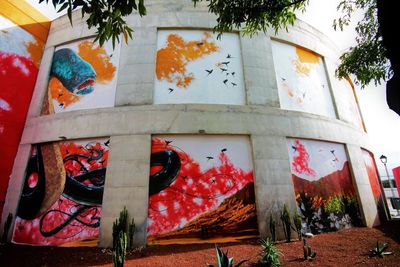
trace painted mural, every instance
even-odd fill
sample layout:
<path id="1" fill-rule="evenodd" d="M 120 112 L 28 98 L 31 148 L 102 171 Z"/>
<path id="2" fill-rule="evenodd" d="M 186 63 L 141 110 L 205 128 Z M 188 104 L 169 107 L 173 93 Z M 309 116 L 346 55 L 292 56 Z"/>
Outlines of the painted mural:
<path id="1" fill-rule="evenodd" d="M 272 48 L 281 108 L 312 113 L 329 117 L 336 117 L 335 111 L 333 105 L 323 60 L 321 56 L 303 48 L 276 41 L 272 41 Z"/>
<path id="2" fill-rule="evenodd" d="M 366 150 L 362 149 L 363 156 L 368 175 L 369 180 L 374 198 L 375 202 L 377 206 L 379 217 L 375 222 L 375 225 L 379 225 L 380 221 L 385 221 L 386 219 L 386 209 L 384 201 L 385 199 L 384 194 L 383 196 L 380 180 L 376 166 L 376 164 L 373 156 L 372 153 Z"/>
<path id="3" fill-rule="evenodd" d="M 0 135 L 1 153 L 0 176 L 0 215 L 2 212 L 9 179 L 20 140 L 34 87 L 43 50 L 44 45 L 42 41 L 4 17 L 0 16 L 0 83 L 1 87 L 0 92 Z"/>
<path id="4" fill-rule="evenodd" d="M 298 207 L 303 219 L 303 226 L 304 230 L 315 234 L 332 231 L 361 224 L 361 222 L 356 194 L 351 175 L 344 145 L 329 142 L 305 140 L 301 139 L 288 139 L 288 152 L 289 152 L 293 183 Z"/>
<path id="5" fill-rule="evenodd" d="M 245 104 L 245 95 L 244 90 L 240 43 L 238 35 L 231 33 L 224 33 L 221 39 L 217 40 L 217 35 L 211 32 L 207 32 L 194 30 L 159 30 L 158 35 L 157 48 L 156 75 L 154 99 L 154 104 L 182 103 L 236 104 L 241 105 Z"/>
<path id="6" fill-rule="evenodd" d="M 339 87 L 337 91 L 341 100 L 340 103 L 343 107 L 341 114 L 344 120 L 353 124 L 361 129 L 364 129 L 360 111 L 357 103 L 354 86 L 351 80 L 343 79 L 337 82 Z"/>
<path id="7" fill-rule="evenodd" d="M 117 45 L 113 51 L 111 42 L 106 43 L 102 48 L 91 39 L 86 39 L 57 47 L 54 52 L 49 81 L 47 98 L 44 104 L 42 113 L 46 114 L 85 109 L 108 107 L 114 107 L 119 57 L 119 45 Z"/>
<path id="8" fill-rule="evenodd" d="M 32 148 L 16 218 L 12 242 L 22 244 L 47 246 L 96 246 L 99 233 L 102 200 L 109 147 L 109 139 L 91 140 L 71 141 L 34 145 Z"/>
<path id="9" fill-rule="evenodd" d="M 152 141 L 151 168 L 150 173 L 148 225 L 147 230 L 149 244 L 157 244 L 190 243 L 203 242 L 226 242 L 248 238 L 252 238 L 258 235 L 254 190 L 254 181 L 249 138 L 244 136 L 153 136 Z"/>

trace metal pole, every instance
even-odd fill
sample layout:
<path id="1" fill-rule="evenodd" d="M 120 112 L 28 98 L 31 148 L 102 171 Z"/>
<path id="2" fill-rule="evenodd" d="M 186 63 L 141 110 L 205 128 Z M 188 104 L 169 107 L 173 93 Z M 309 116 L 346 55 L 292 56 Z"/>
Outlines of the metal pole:
<path id="1" fill-rule="evenodd" d="M 396 197 L 394 189 L 394 185 L 393 185 L 390 177 L 389 174 L 387 167 L 387 165 L 385 162 L 384 164 L 386 172 L 388 178 L 391 191 L 392 197 L 392 198 Z"/>

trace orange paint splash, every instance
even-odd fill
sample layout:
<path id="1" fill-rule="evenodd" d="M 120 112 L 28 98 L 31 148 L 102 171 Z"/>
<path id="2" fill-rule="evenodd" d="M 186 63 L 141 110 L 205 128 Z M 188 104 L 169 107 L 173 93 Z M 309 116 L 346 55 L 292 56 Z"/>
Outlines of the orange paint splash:
<path id="1" fill-rule="evenodd" d="M 101 83 L 106 83 L 110 81 L 114 78 L 114 73 L 115 75 L 116 68 L 110 61 L 110 56 L 108 56 L 105 49 L 92 42 L 88 41 L 84 41 L 79 44 L 78 49 L 79 49 L 78 54 L 93 67 L 96 73 L 96 82 Z"/>
<path id="2" fill-rule="evenodd" d="M 36 67 L 39 67 L 43 53 L 44 45 L 45 44 L 37 39 L 36 40 L 31 42 L 25 43 L 25 46 L 27 50 L 30 55 L 30 59 L 32 60 Z"/>
<path id="3" fill-rule="evenodd" d="M 187 64 L 195 60 L 218 51 L 219 47 L 209 39 L 212 37 L 211 34 L 204 32 L 204 38 L 196 41 L 185 42 L 182 37 L 176 34 L 169 34 L 167 41 L 167 47 L 161 49 L 157 52 L 156 75 L 158 80 L 164 79 L 171 83 L 175 83 L 177 87 L 187 88 L 195 78 L 193 73 L 186 73 Z"/>
<path id="4" fill-rule="evenodd" d="M 73 94 L 68 91 L 57 78 L 53 77 L 50 79 L 49 86 L 49 93 L 51 94 L 51 98 L 58 101 L 60 105 L 64 108 L 80 100 L 81 97 Z"/>
<path id="5" fill-rule="evenodd" d="M 297 73 L 300 73 L 308 76 L 314 64 L 319 64 L 321 57 L 315 53 L 312 52 L 299 47 L 296 47 L 296 49 L 297 59 L 293 61 L 294 66 Z"/>

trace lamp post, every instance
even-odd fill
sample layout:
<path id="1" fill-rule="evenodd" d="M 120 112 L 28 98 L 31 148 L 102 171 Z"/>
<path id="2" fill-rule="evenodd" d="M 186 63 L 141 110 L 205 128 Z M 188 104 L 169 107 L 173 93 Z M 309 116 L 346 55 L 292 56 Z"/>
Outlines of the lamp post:
<path id="1" fill-rule="evenodd" d="M 389 173 L 387 167 L 387 157 L 385 155 L 381 155 L 380 158 L 381 162 L 384 164 L 386 172 L 386 174 L 388 178 L 389 185 L 391 190 L 392 198 L 396 196 L 395 195 L 394 187 L 390 178 Z"/>

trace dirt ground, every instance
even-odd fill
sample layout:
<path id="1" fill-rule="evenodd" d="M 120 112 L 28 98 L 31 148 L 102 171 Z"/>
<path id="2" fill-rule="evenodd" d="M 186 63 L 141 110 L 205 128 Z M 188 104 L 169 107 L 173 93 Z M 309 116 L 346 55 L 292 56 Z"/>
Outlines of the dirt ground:
<path id="1" fill-rule="evenodd" d="M 296 241 L 288 243 L 280 243 L 276 246 L 283 254 L 281 261 L 283 266 L 400 266 L 400 221 L 396 221 L 377 228 L 354 228 L 333 233 L 322 234 L 308 240 L 308 242 L 317 253 L 317 257 L 312 261 L 303 261 L 302 256 L 302 242 Z M 8 245 L 0 247 L 0 266 L 112 266 L 112 259 L 110 250 L 98 248 L 69 248 L 47 247 L 37 247 L 14 245 Z M 199 244 L 197 245 L 175 245 L 153 246 L 132 252 L 127 257 L 125 266 L 179 267 L 184 266 L 204 266 L 208 263 L 216 264 L 214 244 Z M 237 262 L 243 259 L 250 260 L 242 266 L 252 266 L 257 262 L 260 245 L 255 240 L 238 243 L 225 244 L 221 245 L 224 251 L 228 250 L 230 255 Z M 395 252 L 393 254 L 382 258 L 368 256 L 368 252 L 377 241 L 389 243 L 389 251 Z"/>

